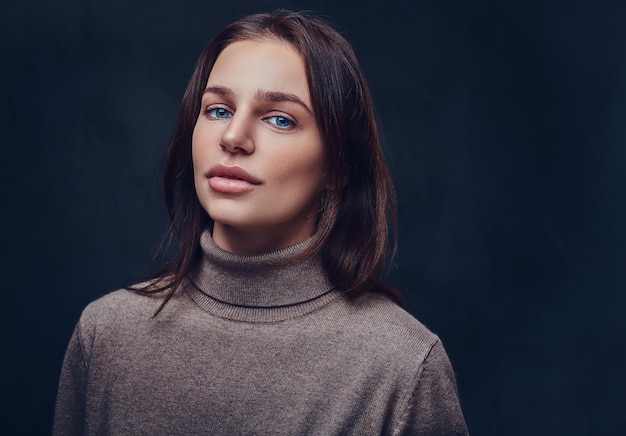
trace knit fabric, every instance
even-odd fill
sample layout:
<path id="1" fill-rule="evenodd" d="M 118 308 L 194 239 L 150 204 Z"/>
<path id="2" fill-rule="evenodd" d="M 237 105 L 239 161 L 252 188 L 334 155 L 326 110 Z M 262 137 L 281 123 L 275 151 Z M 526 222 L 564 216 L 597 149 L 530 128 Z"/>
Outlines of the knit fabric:
<path id="1" fill-rule="evenodd" d="M 207 231 L 200 238 L 205 257 L 158 316 L 153 317 L 163 295 L 146 296 L 122 289 L 93 302 L 84 310 L 68 346 L 60 380 L 53 431 L 54 435 L 168 435 L 376 435 L 380 434 L 453 435 L 468 434 L 459 404 L 453 371 L 439 339 L 406 312 L 381 294 L 370 293 L 351 300 L 333 288 L 325 278 L 319 257 L 286 267 L 283 263 L 306 248 L 306 242 L 263 256 L 241 256 L 223 251 L 215 245 Z"/>

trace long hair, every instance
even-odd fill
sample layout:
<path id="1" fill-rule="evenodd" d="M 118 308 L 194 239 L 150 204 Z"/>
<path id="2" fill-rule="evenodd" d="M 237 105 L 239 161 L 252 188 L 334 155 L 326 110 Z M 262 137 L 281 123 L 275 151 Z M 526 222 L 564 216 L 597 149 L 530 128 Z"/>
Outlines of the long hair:
<path id="1" fill-rule="evenodd" d="M 396 245 L 396 197 L 382 151 L 371 95 L 363 73 L 351 45 L 327 23 L 307 13 L 279 10 L 272 13 L 250 15 L 225 27 L 210 40 L 199 59 L 184 95 L 178 119 L 168 150 L 164 176 L 165 200 L 171 222 L 170 234 L 178 240 L 178 256 L 159 276 L 156 282 L 140 291 L 147 292 L 168 291 L 159 312 L 202 255 L 199 245 L 200 235 L 205 228 L 212 226 L 212 221 L 200 204 L 195 190 L 191 146 L 192 133 L 201 107 L 201 99 L 211 70 L 219 54 L 232 42 L 245 40 L 286 41 L 303 57 L 313 108 L 327 156 L 330 180 L 328 189 L 323 192 L 315 235 L 306 252 L 291 261 L 296 262 L 320 252 L 325 270 L 332 285 L 353 297 L 369 290 L 383 291 L 399 303 L 400 297 L 396 291 L 382 283 L 379 278 L 387 258 L 389 236 L 393 237 L 392 256 Z"/>

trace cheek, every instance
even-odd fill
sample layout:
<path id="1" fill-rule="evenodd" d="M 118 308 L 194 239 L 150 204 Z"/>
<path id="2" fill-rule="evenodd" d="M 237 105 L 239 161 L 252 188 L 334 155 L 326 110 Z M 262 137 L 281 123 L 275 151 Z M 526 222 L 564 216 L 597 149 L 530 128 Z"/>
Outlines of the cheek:
<path id="1" fill-rule="evenodd" d="M 196 126 L 192 134 L 191 145 L 192 160 L 194 169 L 195 172 L 201 170 L 202 165 L 205 160 L 206 162 L 206 157 L 208 149 L 206 145 L 205 134 L 203 134 L 202 130 Z"/>
<path id="2" fill-rule="evenodd" d="M 324 174 L 325 162 L 322 156 L 318 153 L 312 153 L 306 156 L 302 156 L 298 159 L 290 159 L 285 161 L 284 170 L 283 174 L 285 179 L 290 179 L 294 181 L 293 186 L 299 190 L 305 190 L 313 192 L 320 192 L 325 185 L 324 178 Z"/>

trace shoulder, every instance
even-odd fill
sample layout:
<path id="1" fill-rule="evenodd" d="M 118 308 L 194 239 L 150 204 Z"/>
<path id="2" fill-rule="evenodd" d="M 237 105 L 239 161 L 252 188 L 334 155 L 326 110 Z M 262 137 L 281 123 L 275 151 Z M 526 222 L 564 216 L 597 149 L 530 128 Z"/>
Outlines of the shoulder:
<path id="1" fill-rule="evenodd" d="M 467 435 L 467 431 L 459 403 L 455 375 L 447 354 L 440 338 L 409 313 L 383 295 L 371 294 L 355 299 L 349 303 L 354 311 L 362 316 L 364 324 L 370 326 L 365 329 L 370 347 L 375 347 L 375 357 L 385 362 L 385 371 L 392 370 L 401 388 L 401 394 L 396 425 L 398 433 L 409 434 Z"/>
<path id="2" fill-rule="evenodd" d="M 440 342 L 438 336 L 432 332 L 417 319 L 390 299 L 382 294 L 370 292 L 354 298 L 342 298 L 340 319 L 347 324 L 344 331 L 353 341 L 358 342 L 361 347 L 381 356 L 386 356 L 398 364 L 405 363 L 410 366 L 418 365 L 426 359 L 434 346 Z"/>
<path id="3" fill-rule="evenodd" d="M 353 299 L 347 300 L 348 309 L 357 319 L 366 324 L 368 329 L 376 333 L 384 336 L 388 333 L 407 341 L 418 341 L 425 342 L 431 345 L 435 343 L 438 339 L 436 335 L 431 331 L 415 317 L 386 296 L 378 293 L 371 292 Z"/>
<path id="4" fill-rule="evenodd" d="M 120 316 L 127 317 L 130 315 L 141 316 L 145 314 L 151 316 L 150 311 L 152 308 L 156 309 L 161 300 L 161 294 L 147 295 L 128 289 L 121 289 L 112 292 L 101 297 L 88 304 L 83 311 L 80 319 L 89 320 L 98 319 L 103 320 L 109 318 L 116 318 Z"/>
<path id="5" fill-rule="evenodd" d="M 90 303 L 83 310 L 78 323 L 78 330 L 82 340 L 90 343 L 99 336 L 112 334 L 118 331 L 126 330 L 129 326 L 139 324 L 150 320 L 155 313 L 162 301 L 163 293 L 157 293 L 149 296 L 127 289 L 120 289 L 105 295 Z"/>

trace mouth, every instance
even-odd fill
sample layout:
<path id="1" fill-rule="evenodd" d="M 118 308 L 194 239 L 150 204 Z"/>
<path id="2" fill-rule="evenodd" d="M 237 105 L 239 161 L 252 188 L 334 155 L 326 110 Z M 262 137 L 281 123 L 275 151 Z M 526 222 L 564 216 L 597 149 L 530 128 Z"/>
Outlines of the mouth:
<path id="1" fill-rule="evenodd" d="M 256 186 L 262 184 L 262 181 L 254 177 L 241 168 L 236 166 L 226 166 L 221 164 L 212 168 L 209 172 L 207 176 L 209 180 L 209 184 L 212 189 L 219 192 L 232 194 L 249 192 Z"/>
<path id="2" fill-rule="evenodd" d="M 227 179 L 244 181 L 253 185 L 260 185 L 262 181 L 252 176 L 240 167 L 236 166 L 226 166 L 221 164 L 214 167 L 209 171 L 208 176 L 209 179 L 216 177 L 221 178 Z"/>

